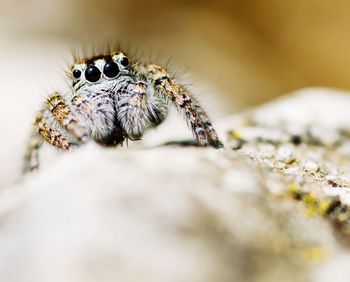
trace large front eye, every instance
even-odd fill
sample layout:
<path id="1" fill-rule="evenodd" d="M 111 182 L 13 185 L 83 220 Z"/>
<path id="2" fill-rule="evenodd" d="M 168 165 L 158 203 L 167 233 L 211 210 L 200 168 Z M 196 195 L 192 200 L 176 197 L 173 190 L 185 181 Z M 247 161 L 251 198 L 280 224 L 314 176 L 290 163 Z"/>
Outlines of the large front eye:
<path id="1" fill-rule="evenodd" d="M 104 73 L 107 77 L 111 78 L 115 77 L 119 73 L 119 69 L 117 64 L 114 62 L 107 62 L 104 67 L 103 71 Z"/>
<path id="2" fill-rule="evenodd" d="M 96 66 L 92 65 L 85 70 L 85 77 L 88 81 L 93 82 L 95 82 L 99 80 L 101 76 L 101 72 L 100 71 Z"/>

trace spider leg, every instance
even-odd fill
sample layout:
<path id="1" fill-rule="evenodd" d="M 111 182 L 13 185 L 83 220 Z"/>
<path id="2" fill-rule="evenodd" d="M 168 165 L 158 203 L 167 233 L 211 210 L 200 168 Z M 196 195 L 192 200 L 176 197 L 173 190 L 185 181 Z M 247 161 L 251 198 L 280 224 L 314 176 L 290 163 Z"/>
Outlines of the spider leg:
<path id="1" fill-rule="evenodd" d="M 195 98 L 190 94 L 188 90 L 181 86 L 174 83 L 170 78 L 167 72 L 160 66 L 152 64 L 140 65 L 135 66 L 136 70 L 150 79 L 157 90 L 170 99 L 177 107 L 185 113 L 186 118 L 190 125 L 193 133 L 197 141 L 200 146 L 206 146 L 210 145 L 216 148 L 221 148 L 223 145 L 211 123 L 206 113 Z"/>
<path id="2" fill-rule="evenodd" d="M 24 161 L 22 171 L 24 173 L 38 169 L 39 165 L 39 151 L 42 145 L 43 141 L 41 137 L 33 130 L 30 136 L 28 144 L 27 149 L 24 156 Z"/>
<path id="3" fill-rule="evenodd" d="M 46 101 L 46 105 L 47 109 L 49 109 L 53 116 L 60 124 L 65 129 L 77 139 L 79 143 L 85 143 L 88 139 L 87 134 L 85 128 L 80 125 L 77 119 L 70 109 L 68 105 L 64 101 L 63 97 L 58 93 L 56 92 L 49 96 L 49 97 Z"/>
<path id="4" fill-rule="evenodd" d="M 44 109 L 38 112 L 36 116 L 25 157 L 24 163 L 23 172 L 33 171 L 39 167 L 39 151 L 44 141 L 62 150 L 69 150 L 74 144 L 66 138 L 60 130 L 52 127 L 47 120 L 46 113 L 51 115 L 72 137 L 76 139 L 79 144 L 86 142 L 88 137 L 84 128 L 80 126 L 77 119 L 63 99 L 58 93 L 52 93 L 46 101 L 44 105 Z"/>
<path id="5" fill-rule="evenodd" d="M 54 129 L 47 125 L 47 123 L 45 119 L 42 110 L 37 115 L 34 124 L 25 156 L 23 170 L 24 173 L 35 170 L 39 168 L 39 152 L 44 140 L 48 143 L 57 147 L 64 150 L 68 150 L 72 145 L 59 131 Z"/>
<path id="6" fill-rule="evenodd" d="M 130 140 L 140 140 L 145 129 L 159 124 L 164 117 L 165 113 L 159 104 L 158 107 L 155 106 L 156 102 L 153 96 L 153 89 L 151 94 L 146 83 L 141 81 L 134 83 L 130 83 L 120 94 L 117 101 L 118 119 Z"/>
<path id="7" fill-rule="evenodd" d="M 86 96 L 78 95 L 74 95 L 71 100 L 72 106 L 77 114 L 79 114 L 79 117 L 83 118 L 86 126 L 90 129 L 89 134 L 89 138 L 91 138 L 98 143 L 102 145 L 111 146 L 122 145 L 126 137 L 125 133 L 123 129 L 115 118 L 115 104 L 110 103 L 110 98 L 108 94 L 104 93 L 98 93 L 101 95 L 95 95 L 95 94 L 88 98 Z M 106 138 L 100 136 L 101 130 L 98 129 L 101 125 L 105 127 L 109 127 L 113 132 L 108 133 Z M 100 113 L 103 112 L 103 115 Z"/>

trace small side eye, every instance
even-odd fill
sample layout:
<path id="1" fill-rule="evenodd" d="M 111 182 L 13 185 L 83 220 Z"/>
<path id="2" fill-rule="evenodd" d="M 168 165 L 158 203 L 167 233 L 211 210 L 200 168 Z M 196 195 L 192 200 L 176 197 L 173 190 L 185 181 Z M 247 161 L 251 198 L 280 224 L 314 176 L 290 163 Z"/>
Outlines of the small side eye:
<path id="1" fill-rule="evenodd" d="M 85 70 L 85 77 L 88 81 L 93 82 L 97 82 L 100 78 L 101 77 L 101 73 L 100 71 L 96 66 L 92 65 Z"/>
<path id="2" fill-rule="evenodd" d="M 76 69 L 74 69 L 73 72 L 73 77 L 75 78 L 79 78 L 81 75 L 82 74 L 80 70 Z"/>
<path id="3" fill-rule="evenodd" d="M 117 64 L 114 62 L 107 62 L 104 66 L 103 72 L 107 77 L 111 78 L 117 76 L 118 72 L 119 74 L 119 69 Z"/>
<path id="4" fill-rule="evenodd" d="M 120 62 L 122 66 L 124 66 L 125 67 L 129 65 L 129 59 L 127 57 L 123 57 Z"/>

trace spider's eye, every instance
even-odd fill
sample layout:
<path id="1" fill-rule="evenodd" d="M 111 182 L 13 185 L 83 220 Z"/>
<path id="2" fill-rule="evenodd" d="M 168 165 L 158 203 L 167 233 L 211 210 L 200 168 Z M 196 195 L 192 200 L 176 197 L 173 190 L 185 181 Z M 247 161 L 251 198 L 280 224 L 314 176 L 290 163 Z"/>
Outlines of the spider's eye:
<path id="1" fill-rule="evenodd" d="M 101 76 L 101 72 L 100 71 L 96 66 L 92 65 L 85 70 L 85 76 L 87 80 L 91 82 L 95 82 L 99 80 Z"/>
<path id="2" fill-rule="evenodd" d="M 117 76 L 118 72 L 119 74 L 119 70 L 118 65 L 114 62 L 107 62 L 104 67 L 103 71 L 106 76 L 110 78 Z"/>
<path id="3" fill-rule="evenodd" d="M 73 73 L 73 77 L 75 78 L 79 78 L 81 75 L 81 71 L 77 69 L 74 69 Z"/>
<path id="4" fill-rule="evenodd" d="M 123 57 L 120 62 L 122 66 L 126 67 L 127 65 L 128 67 L 129 61 L 127 57 Z"/>

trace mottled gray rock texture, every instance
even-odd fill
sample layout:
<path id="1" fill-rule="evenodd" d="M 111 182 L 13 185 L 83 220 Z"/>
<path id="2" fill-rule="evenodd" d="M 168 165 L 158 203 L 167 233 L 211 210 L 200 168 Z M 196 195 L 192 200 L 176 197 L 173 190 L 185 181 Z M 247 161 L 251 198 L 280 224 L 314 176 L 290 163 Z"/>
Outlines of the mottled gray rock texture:
<path id="1" fill-rule="evenodd" d="M 220 134 L 226 142 L 224 150 L 174 146 L 147 146 L 147 142 L 128 148 L 106 149 L 93 144 L 89 144 L 73 152 L 59 156 L 36 173 L 3 190 L 0 195 L 0 281 L 60 281 L 71 282 L 108 281 L 201 281 L 277 282 L 282 281 L 350 281 L 349 227 L 350 155 L 350 98 L 347 94 L 324 89 L 308 89 L 219 122 Z"/>

